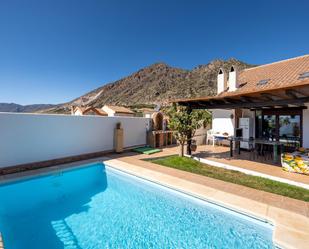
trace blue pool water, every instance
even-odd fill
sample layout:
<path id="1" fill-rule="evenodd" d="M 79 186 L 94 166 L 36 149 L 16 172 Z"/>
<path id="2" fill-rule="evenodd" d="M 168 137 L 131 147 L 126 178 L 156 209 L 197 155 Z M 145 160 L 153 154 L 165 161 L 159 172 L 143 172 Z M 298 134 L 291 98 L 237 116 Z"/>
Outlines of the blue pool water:
<path id="1" fill-rule="evenodd" d="M 6 249 L 43 249 L 56 248 L 77 249 L 122 248 L 188 248 L 193 249 L 204 248 L 227 248 L 232 249 L 253 248 L 273 248 L 271 226 L 261 222 L 180 193 L 126 174 L 100 164 L 96 164 L 77 169 L 7 184 L 0 185 L 0 230 L 3 236 Z"/>

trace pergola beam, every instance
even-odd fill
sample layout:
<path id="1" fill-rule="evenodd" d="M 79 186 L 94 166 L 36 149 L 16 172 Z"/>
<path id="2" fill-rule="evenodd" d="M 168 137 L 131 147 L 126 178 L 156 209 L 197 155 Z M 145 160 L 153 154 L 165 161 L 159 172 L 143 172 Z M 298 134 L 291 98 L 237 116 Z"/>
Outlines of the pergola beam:
<path id="1" fill-rule="evenodd" d="M 243 102 L 242 101 L 235 99 L 228 98 L 224 98 L 225 102 L 227 102 L 231 104 L 239 103 Z"/>
<path id="2" fill-rule="evenodd" d="M 254 100 L 250 97 L 245 96 L 241 96 L 240 99 L 242 102 L 254 102 Z"/>
<path id="3" fill-rule="evenodd" d="M 263 97 L 267 100 L 275 100 L 279 98 L 281 98 L 273 94 L 269 93 L 261 93 L 260 95 Z"/>
<path id="4" fill-rule="evenodd" d="M 298 94 L 298 97 L 308 97 L 308 95 L 303 92 L 300 91 L 296 89 L 289 89 L 291 90 L 286 90 L 286 94 L 288 91 L 288 93 L 292 93 L 292 94 L 297 96 Z"/>
<path id="5" fill-rule="evenodd" d="M 240 99 L 244 102 L 255 102 L 266 101 L 262 98 L 256 97 L 243 96 L 240 96 Z M 272 100 L 271 98 L 270 100 Z"/>
<path id="6" fill-rule="evenodd" d="M 309 102 L 309 97 L 304 97 L 295 99 L 294 98 L 288 99 L 273 100 L 254 102 L 247 102 L 227 103 L 217 104 L 213 102 L 211 104 L 208 100 L 196 102 L 193 101 L 183 102 L 178 103 L 181 105 L 190 106 L 194 109 L 227 109 L 244 108 L 248 108 L 248 109 L 252 108 L 273 107 L 277 106 L 296 105 L 302 105 L 305 103 Z M 200 102 L 204 102 L 202 106 Z"/>
<path id="7" fill-rule="evenodd" d="M 292 98 L 297 99 L 298 97 L 295 91 L 291 90 L 286 90 L 285 93 L 287 96 Z"/>

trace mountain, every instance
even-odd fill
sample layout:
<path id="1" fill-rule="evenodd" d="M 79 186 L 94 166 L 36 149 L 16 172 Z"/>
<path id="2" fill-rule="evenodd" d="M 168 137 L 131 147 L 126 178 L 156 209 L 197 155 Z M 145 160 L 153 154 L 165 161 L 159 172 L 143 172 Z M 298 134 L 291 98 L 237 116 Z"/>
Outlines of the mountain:
<path id="1" fill-rule="evenodd" d="M 70 102 L 54 107 L 40 111 L 50 113 L 69 113 L 71 105 L 91 105 L 95 107 L 101 107 L 105 104 L 111 104 L 128 106 L 133 107 L 143 107 L 152 106 L 158 104 L 166 104 L 170 99 L 189 98 L 203 96 L 210 96 L 216 94 L 216 83 L 218 70 L 222 67 L 228 71 L 232 65 L 236 65 L 240 70 L 254 66 L 232 58 L 228 60 L 215 60 L 205 65 L 200 65 L 192 70 L 177 68 L 172 67 L 164 63 L 157 63 L 139 70 L 131 75 L 111 83 L 106 84 Z"/>
<path id="2" fill-rule="evenodd" d="M 227 72 L 232 65 L 238 66 L 239 70 L 254 66 L 232 58 L 228 60 L 215 60 L 207 64 L 198 66 L 191 70 L 172 67 L 164 63 L 156 63 L 140 70 L 128 76 L 114 82 L 106 84 L 90 92 L 67 103 L 56 105 L 36 105 L 22 106 L 14 104 L 0 104 L 0 111 L 25 112 L 54 113 L 70 113 L 71 106 L 90 105 L 101 108 L 104 104 L 125 105 L 133 108 L 140 107 L 152 107 L 158 104 L 163 105 L 167 103 L 172 99 L 197 97 L 202 96 L 210 96 L 216 94 L 216 87 L 217 75 L 219 68 L 223 67 Z"/>
<path id="3" fill-rule="evenodd" d="M 36 112 L 40 110 L 43 110 L 56 107 L 56 105 L 44 104 L 23 105 L 21 105 L 13 103 L 0 103 L 0 112 L 14 112 L 31 113 Z"/>

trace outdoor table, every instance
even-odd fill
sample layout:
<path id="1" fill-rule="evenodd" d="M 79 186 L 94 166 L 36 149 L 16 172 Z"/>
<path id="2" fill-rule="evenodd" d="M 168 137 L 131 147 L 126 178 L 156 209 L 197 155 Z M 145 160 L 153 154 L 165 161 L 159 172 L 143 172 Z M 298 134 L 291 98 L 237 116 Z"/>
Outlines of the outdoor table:
<path id="1" fill-rule="evenodd" d="M 276 163 L 278 163 L 278 146 L 283 146 L 283 143 L 279 141 L 271 141 L 264 139 L 255 139 L 254 142 L 254 144 L 261 144 L 262 146 L 265 145 L 272 145 L 273 147 L 273 161 Z"/>
<path id="2" fill-rule="evenodd" d="M 256 145 L 256 144 L 267 145 L 272 145 L 273 147 L 273 160 L 276 164 L 278 161 L 278 146 L 283 146 L 283 143 L 278 141 L 271 141 L 263 139 L 245 139 L 241 137 L 229 137 L 230 145 L 230 157 L 233 157 L 233 143 L 236 142 L 238 143 L 237 150 L 238 154 L 240 154 L 240 142 L 248 142 L 248 143 Z"/>
<path id="3" fill-rule="evenodd" d="M 218 140 L 222 140 L 230 138 L 229 137 L 229 136 L 221 134 L 213 134 L 213 146 L 215 146 L 215 142 L 216 138 Z"/>
<path id="4" fill-rule="evenodd" d="M 236 145 L 236 141 L 238 145 L 237 148 L 238 155 L 239 153 L 240 155 L 240 142 L 245 142 L 252 143 L 253 140 L 247 139 L 245 139 L 241 137 L 228 137 L 228 139 L 230 142 L 230 157 L 233 157 L 233 145 L 234 141 Z"/>

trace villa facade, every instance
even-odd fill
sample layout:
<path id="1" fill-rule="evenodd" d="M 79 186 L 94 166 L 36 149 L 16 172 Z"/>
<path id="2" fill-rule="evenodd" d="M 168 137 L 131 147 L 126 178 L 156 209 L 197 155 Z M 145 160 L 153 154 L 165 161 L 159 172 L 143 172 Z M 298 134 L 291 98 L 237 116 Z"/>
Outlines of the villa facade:
<path id="1" fill-rule="evenodd" d="M 309 147 L 309 55 L 302 56 L 259 66 L 240 71 L 233 65 L 227 73 L 222 67 L 218 72 L 217 81 L 217 95 L 210 97 L 180 100 L 176 100 L 180 105 L 184 105 L 194 109 L 208 109 L 212 110 L 213 117 L 212 124 L 212 132 L 219 134 L 227 134 L 230 136 L 236 136 L 236 133 L 241 127 L 242 135 L 246 134 L 247 138 L 276 140 L 284 143 L 289 146 L 296 147 Z"/>

